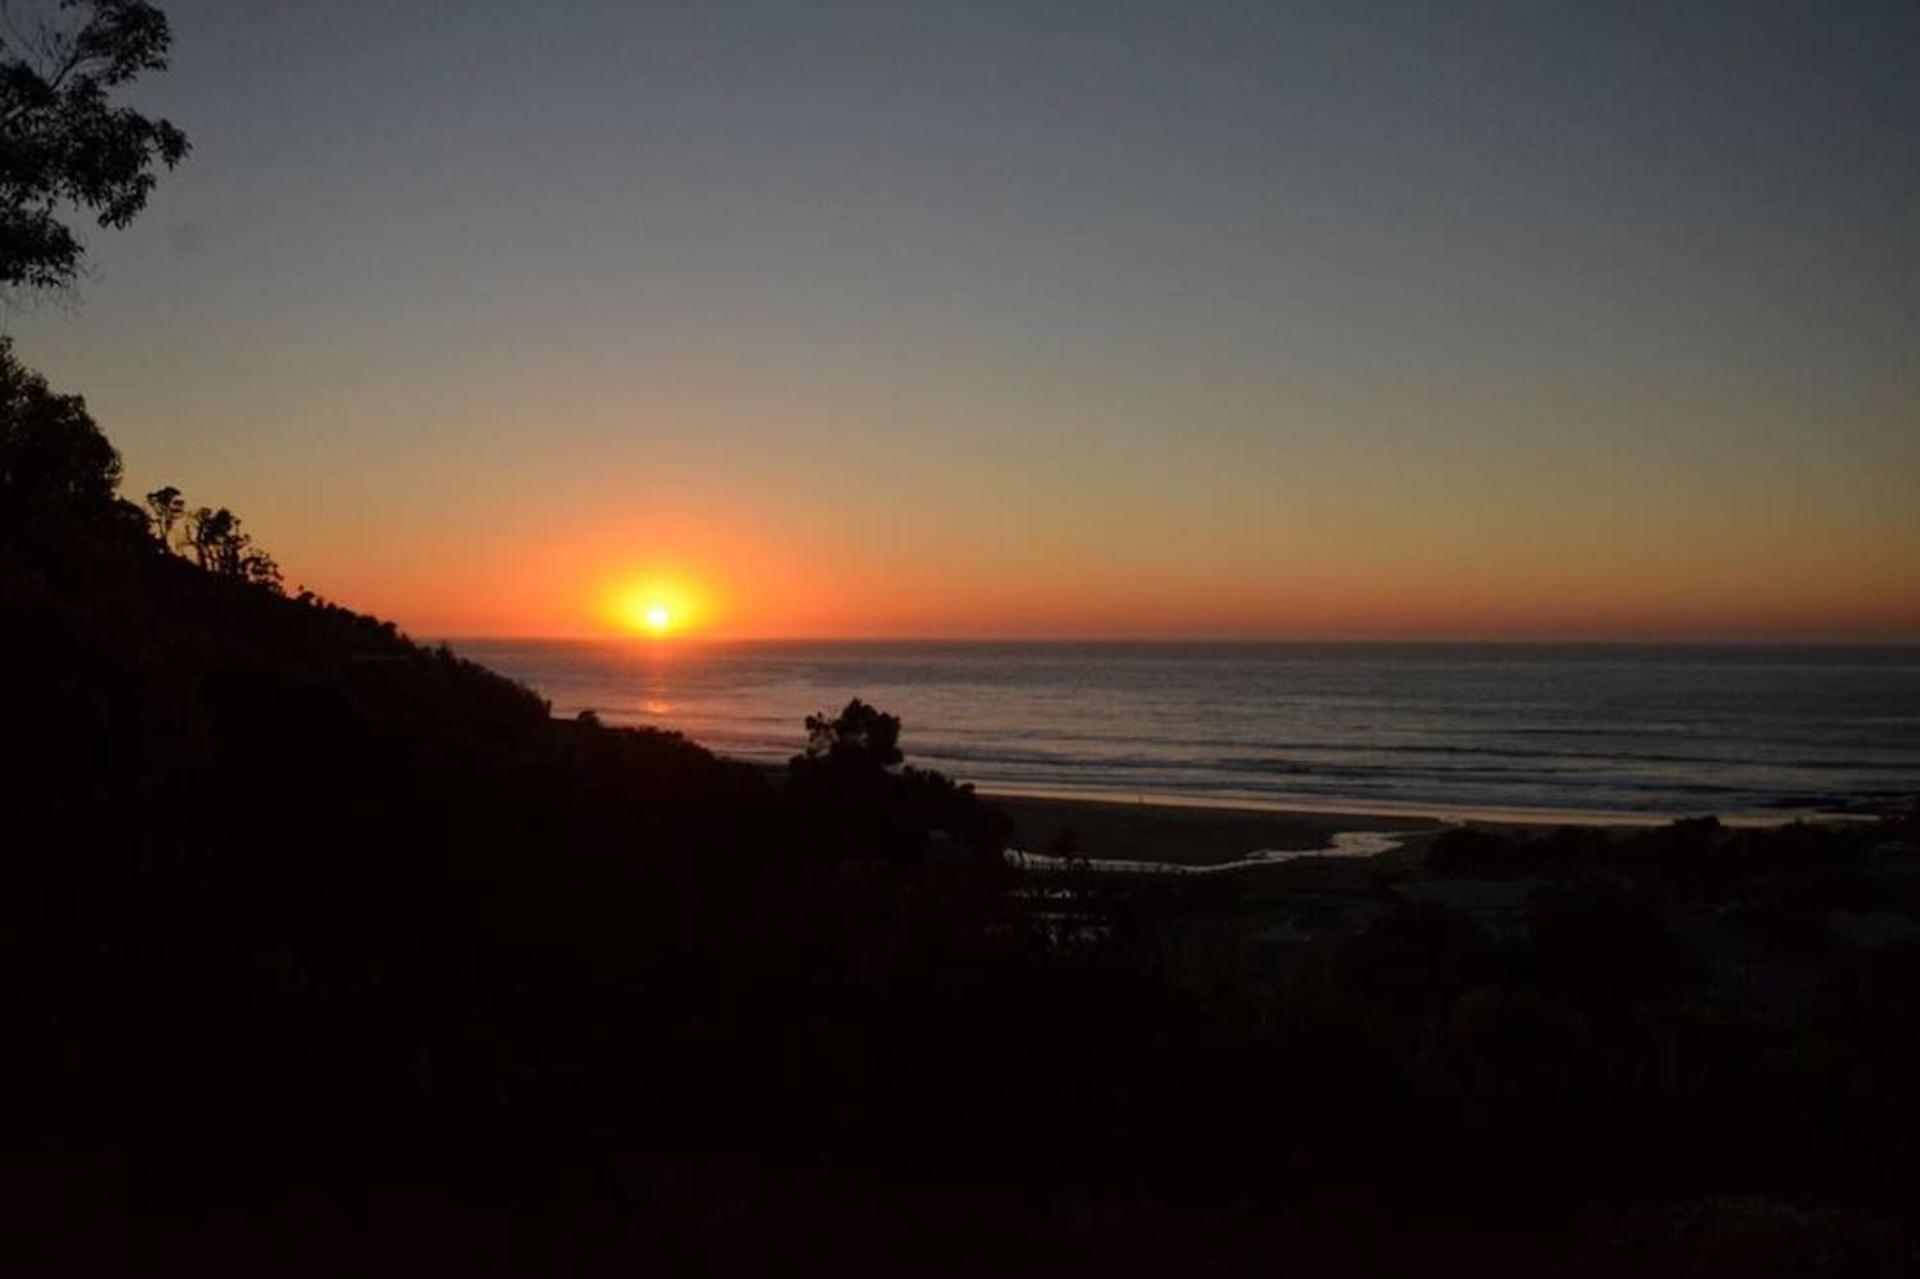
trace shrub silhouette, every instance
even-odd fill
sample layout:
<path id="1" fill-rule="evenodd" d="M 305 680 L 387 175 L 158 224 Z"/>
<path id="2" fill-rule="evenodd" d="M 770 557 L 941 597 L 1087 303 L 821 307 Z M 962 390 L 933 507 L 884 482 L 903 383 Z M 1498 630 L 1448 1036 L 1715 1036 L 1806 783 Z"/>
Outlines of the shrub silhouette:
<path id="1" fill-rule="evenodd" d="M 999 868 L 1005 821 L 977 801 L 971 787 L 957 784 L 936 771 L 904 766 L 900 720 L 855 698 L 836 715 L 812 714 L 806 720 L 807 749 L 789 762 L 785 791 L 814 858 L 837 862 L 847 860 L 898 865 L 923 861 L 935 831 L 954 837 L 976 854 L 978 866 Z"/>
<path id="2" fill-rule="evenodd" d="M 898 717 L 879 711 L 855 697 L 838 715 L 830 718 L 824 714 L 809 715 L 805 722 L 808 741 L 805 753 L 795 761 L 796 767 L 833 769 L 850 774 L 873 774 L 899 766 L 905 759 L 898 746 L 901 727 Z"/>
<path id="3" fill-rule="evenodd" d="M 1570 885 L 1552 885 L 1535 891 L 1529 902 L 1529 923 L 1532 947 L 1541 980 L 1584 1001 L 1611 1004 L 1659 998 L 1676 992 L 1685 973 L 1685 956 L 1669 930 L 1657 903 L 1617 884 L 1597 879 Z"/>
<path id="4" fill-rule="evenodd" d="M 1389 1016 L 1394 1033 L 1414 1044 L 1431 1031 L 1434 1022 L 1466 989 L 1496 979 L 1500 970 L 1494 942 L 1469 918 L 1457 912 L 1430 905 L 1401 905 L 1343 944 L 1336 958 L 1335 980 L 1352 999 L 1371 1004 Z"/>

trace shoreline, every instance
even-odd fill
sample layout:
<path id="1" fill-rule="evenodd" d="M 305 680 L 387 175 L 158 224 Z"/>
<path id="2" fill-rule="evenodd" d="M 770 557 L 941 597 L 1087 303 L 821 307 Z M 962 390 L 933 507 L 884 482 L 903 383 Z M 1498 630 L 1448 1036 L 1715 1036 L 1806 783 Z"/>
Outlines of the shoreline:
<path id="1" fill-rule="evenodd" d="M 1468 826 L 1515 834 L 1545 834 L 1564 826 L 1624 833 L 1656 829 L 1678 820 L 1711 816 L 1728 828 L 1767 829 L 1802 823 L 1835 827 L 1879 820 L 1883 812 L 1804 809 L 1753 812 L 1672 814 L 1655 812 L 1288 800 L 972 783 L 980 800 L 1004 812 L 1015 824 L 1008 846 L 1029 868 L 1042 869 L 1056 860 L 1062 838 L 1070 838 L 1073 855 L 1099 870 L 1140 873 L 1204 870 L 1269 872 L 1283 865 L 1418 861 L 1432 838 L 1447 830 Z M 779 765 L 759 763 L 771 775 L 778 775 Z"/>
<path id="2" fill-rule="evenodd" d="M 980 798 L 1003 805 L 1028 801 L 1143 811 L 1160 810 L 1260 814 L 1355 823 L 1386 822 L 1436 826 L 1486 825 L 1552 828 L 1562 826 L 1639 828 L 1663 826 L 1677 820 L 1711 816 L 1728 827 L 1771 827 L 1803 822 L 1835 823 L 1875 820 L 1880 812 L 1849 812 L 1815 808 L 1763 811 L 1667 813 L 1649 811 L 1506 807 L 1357 801 L 1353 802 L 1181 795 L 1096 789 L 974 784 Z"/>
<path id="3" fill-rule="evenodd" d="M 1257 870 L 1292 864 L 1345 862 L 1357 866 L 1387 858 L 1397 863 L 1417 861 L 1430 841 L 1444 831 L 1468 825 L 1513 832 L 1546 832 L 1566 825 L 1624 832 L 1659 827 L 1674 819 L 1665 816 L 1481 810 L 1370 811 L 1364 806 L 1258 804 L 995 789 L 977 791 L 981 798 L 1006 813 L 1015 825 L 1009 847 L 1022 865 L 1045 870 L 1067 849 L 1094 869 L 1135 873 Z M 1719 818 L 1724 825 L 1765 828 L 1806 820 L 1832 825 L 1872 819 L 1864 815 L 1814 814 L 1795 817 Z"/>

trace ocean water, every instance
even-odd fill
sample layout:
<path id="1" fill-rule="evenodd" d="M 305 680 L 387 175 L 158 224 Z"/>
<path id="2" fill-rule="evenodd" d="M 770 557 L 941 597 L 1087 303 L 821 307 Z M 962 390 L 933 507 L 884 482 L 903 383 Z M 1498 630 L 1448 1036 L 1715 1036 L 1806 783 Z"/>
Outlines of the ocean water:
<path id="1" fill-rule="evenodd" d="M 455 649 L 538 690 L 561 716 L 592 709 L 609 723 L 670 727 L 720 752 L 754 760 L 783 761 L 803 747 L 805 714 L 838 709 L 855 695 L 902 717 L 908 759 L 991 790 L 1449 813 L 1511 810 L 1600 815 L 1776 815 L 1920 794 L 1920 648 L 1277 644 L 524 642 L 467 640 Z"/>

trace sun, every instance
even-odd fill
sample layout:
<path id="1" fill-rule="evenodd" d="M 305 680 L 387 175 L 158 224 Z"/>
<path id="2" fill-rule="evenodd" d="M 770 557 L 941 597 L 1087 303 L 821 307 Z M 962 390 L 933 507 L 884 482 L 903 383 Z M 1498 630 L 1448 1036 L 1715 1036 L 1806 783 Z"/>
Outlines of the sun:
<path id="1" fill-rule="evenodd" d="M 601 615 L 605 624 L 618 631 L 660 639 L 699 632 L 710 614 L 706 595 L 681 578 L 653 577 L 630 581 L 610 587 L 602 598 Z"/>
<path id="2" fill-rule="evenodd" d="M 674 628 L 676 617 L 675 607 L 653 593 L 636 593 L 624 602 L 620 610 L 621 620 L 627 629 L 657 637 L 665 636 Z"/>

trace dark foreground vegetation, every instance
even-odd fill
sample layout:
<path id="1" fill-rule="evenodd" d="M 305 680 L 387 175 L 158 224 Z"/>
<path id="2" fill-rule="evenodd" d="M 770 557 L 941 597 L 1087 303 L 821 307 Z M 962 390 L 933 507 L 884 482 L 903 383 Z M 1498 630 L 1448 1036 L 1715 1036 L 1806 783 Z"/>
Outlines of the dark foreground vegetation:
<path id="1" fill-rule="evenodd" d="M 1380 1273 L 1406 1268 L 1568 1275 L 1896 1274 L 1913 1266 L 1920 873 L 1911 821 L 1741 833 L 1698 822 L 1633 836 L 1448 833 L 1425 860 L 1340 884 L 1171 886 L 1069 873 L 1015 884 L 999 856 L 1002 822 L 963 788 L 901 766 L 896 722 L 862 705 L 809 723 L 806 749 L 780 778 L 717 758 L 673 735 L 554 720 L 526 689 L 303 592 L 288 597 L 248 543 L 194 553 L 194 538 L 239 533 L 162 490 L 143 511 L 116 497 L 117 460 L 78 402 L 55 395 L 0 351 L 0 620 L 7 685 L 0 869 L 1 1244 L 9 1273 L 571 1273 L 585 1270 Z"/>
<path id="2" fill-rule="evenodd" d="M 173 487 L 122 501 L 117 455 L 80 404 L 21 368 L 0 339 L 0 1162 L 0 1271 L 11 1274 L 1083 1273 L 1678 1275 L 1911 1274 L 1915 1263 L 1920 873 L 1914 821 L 1738 833 L 1695 822 L 1644 835 L 1448 833 L 1417 856 L 1190 882 L 1069 872 L 1014 881 L 999 853 L 1005 822 L 961 787 L 903 765 L 895 720 L 861 704 L 807 722 L 805 748 L 779 777 L 724 761 L 672 735 L 553 720 L 531 692 L 307 592 L 285 595 L 279 569 L 225 508 L 191 507 Z M 148 0 L 66 0 L 0 32 L 0 291 L 69 286 L 85 265 L 74 216 L 123 227 L 189 147 L 182 131 L 118 100 L 170 53 L 167 19 Z"/>

